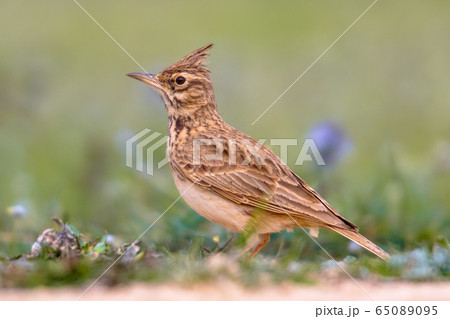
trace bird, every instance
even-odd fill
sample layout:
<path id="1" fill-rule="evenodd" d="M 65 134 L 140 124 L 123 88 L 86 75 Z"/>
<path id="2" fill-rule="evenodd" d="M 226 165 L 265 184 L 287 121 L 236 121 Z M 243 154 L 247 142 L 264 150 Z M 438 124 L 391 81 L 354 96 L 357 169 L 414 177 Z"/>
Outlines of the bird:
<path id="1" fill-rule="evenodd" d="M 164 102 L 168 115 L 168 133 L 167 152 L 175 184 L 185 202 L 196 212 L 210 221 L 238 233 L 251 234 L 245 253 L 251 250 L 250 257 L 254 257 L 270 240 L 270 234 L 285 230 L 291 231 L 295 228 L 308 228 L 311 236 L 317 237 L 320 228 L 336 232 L 348 238 L 384 260 L 389 260 L 389 254 L 359 233 L 358 227 L 344 218 L 324 199 L 285 164 L 274 152 L 251 137 L 225 122 L 219 114 L 215 99 L 210 70 L 206 66 L 206 61 L 213 44 L 209 44 L 189 54 L 156 74 L 144 73 L 130 73 L 126 75 L 148 84 L 158 92 Z"/>

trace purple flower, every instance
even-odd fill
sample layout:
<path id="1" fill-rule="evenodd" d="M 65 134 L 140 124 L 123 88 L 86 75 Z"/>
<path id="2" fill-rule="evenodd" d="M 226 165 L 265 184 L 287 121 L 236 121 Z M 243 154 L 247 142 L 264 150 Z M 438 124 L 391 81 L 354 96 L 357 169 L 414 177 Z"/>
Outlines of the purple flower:
<path id="1" fill-rule="evenodd" d="M 325 121 L 318 124 L 311 128 L 306 137 L 313 139 L 314 142 L 327 167 L 329 166 L 333 166 L 342 161 L 346 155 L 350 153 L 352 149 L 352 143 L 342 128 L 337 124 L 329 121 Z"/>

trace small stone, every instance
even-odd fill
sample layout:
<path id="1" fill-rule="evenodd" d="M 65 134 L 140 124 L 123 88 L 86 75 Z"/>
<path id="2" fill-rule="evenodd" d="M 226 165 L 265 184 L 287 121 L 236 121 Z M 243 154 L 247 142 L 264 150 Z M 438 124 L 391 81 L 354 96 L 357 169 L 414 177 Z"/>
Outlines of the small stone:
<path id="1" fill-rule="evenodd" d="M 42 250 L 42 247 L 38 242 L 34 242 L 31 248 L 31 254 L 34 258 L 35 257 L 39 256 Z"/>

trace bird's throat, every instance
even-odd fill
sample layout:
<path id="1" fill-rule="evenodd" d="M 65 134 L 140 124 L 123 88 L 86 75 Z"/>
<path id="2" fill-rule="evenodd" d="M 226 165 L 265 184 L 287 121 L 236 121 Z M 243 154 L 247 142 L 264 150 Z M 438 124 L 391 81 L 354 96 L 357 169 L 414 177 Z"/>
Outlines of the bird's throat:
<path id="1" fill-rule="evenodd" d="M 182 135 L 188 134 L 191 138 L 200 135 L 203 130 L 221 125 L 224 121 L 220 116 L 215 105 L 208 105 L 197 109 L 192 108 L 176 110 L 177 112 L 169 112 L 169 138 L 173 140 L 178 138 Z"/>

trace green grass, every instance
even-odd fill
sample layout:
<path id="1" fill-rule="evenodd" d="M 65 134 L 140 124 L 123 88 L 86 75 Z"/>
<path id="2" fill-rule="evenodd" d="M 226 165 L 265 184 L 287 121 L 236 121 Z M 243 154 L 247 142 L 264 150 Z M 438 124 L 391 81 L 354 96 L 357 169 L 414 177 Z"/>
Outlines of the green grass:
<path id="1" fill-rule="evenodd" d="M 447 241 L 443 239 L 433 245 L 432 249 L 422 248 L 394 254 L 389 262 L 370 256 L 365 255 L 358 258 L 350 256 L 338 261 L 322 257 L 313 261 L 299 259 L 304 251 L 295 239 L 292 247 L 281 256 L 268 256 L 260 253 L 254 260 L 239 254 L 239 243 L 228 247 L 224 252 L 218 252 L 219 243 L 206 241 L 202 236 L 195 236 L 186 249 L 171 252 L 163 247 L 157 248 L 146 247 L 145 243 L 139 242 L 118 245 L 108 241 L 106 235 L 89 240 L 72 225 L 63 223 L 57 220 L 59 228 L 44 231 L 37 239 L 40 248 L 12 258 L 4 258 L 0 263 L 0 282 L 3 287 L 61 286 L 65 285 L 86 284 L 96 279 L 114 263 L 113 267 L 100 279 L 104 285 L 115 285 L 134 281 L 161 282 L 167 281 L 187 285 L 205 281 L 230 280 L 249 287 L 256 286 L 262 283 L 271 283 L 291 282 L 305 284 L 311 284 L 326 278 L 347 278 L 343 268 L 356 278 L 384 281 L 395 280 L 426 281 L 448 280 L 450 276 L 450 247 Z"/>

